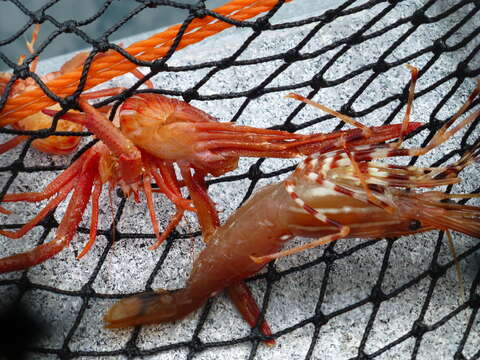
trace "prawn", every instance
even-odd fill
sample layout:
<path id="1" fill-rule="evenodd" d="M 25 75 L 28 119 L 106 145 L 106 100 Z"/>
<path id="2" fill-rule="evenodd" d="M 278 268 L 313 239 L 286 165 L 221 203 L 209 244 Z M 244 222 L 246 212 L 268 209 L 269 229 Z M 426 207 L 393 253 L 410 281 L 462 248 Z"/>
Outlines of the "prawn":
<path id="1" fill-rule="evenodd" d="M 64 155 L 72 153 L 78 146 L 81 138 L 78 136 L 47 136 L 49 137 L 35 139 L 32 143 L 32 147 L 40 151 L 51 154 L 60 155 Z M 16 130 L 25 131 L 35 131 L 43 129 L 48 129 L 52 127 L 52 121 L 51 117 L 40 112 L 37 112 L 13 122 L 7 120 L 0 123 L 0 127 L 8 123 Z M 88 52 L 80 52 L 64 63 L 58 71 L 49 73 L 41 77 L 42 82 L 51 81 L 79 67 L 85 62 L 88 57 Z M 18 79 L 13 82 L 9 93 L 10 98 L 15 98 L 30 90 L 35 88 L 36 83 L 32 77 L 25 79 Z M 79 132 L 83 130 L 83 125 L 64 120 L 59 120 L 56 125 L 55 130 L 61 132 Z M 22 135 L 18 135 L 0 145 L 0 155 L 8 151 L 27 140 L 30 136 Z M 4 94 L 7 88 L 8 83 L 12 81 L 12 73 L 1 72 L 0 75 L 0 96 Z M 40 29 L 40 25 L 36 23 L 32 35 L 31 41 L 27 42 L 27 48 L 30 54 L 34 54 L 34 45 L 37 40 Z M 95 91 L 83 95 L 84 99 L 91 98 L 96 98 L 103 95 L 102 91 Z M 38 57 L 35 57 L 29 67 L 30 72 L 35 72 L 38 64 Z M 143 74 L 138 69 L 134 69 L 130 72 L 139 79 L 143 78 Z M 95 59 L 99 59 L 111 54 L 113 50 L 109 50 L 105 54 L 96 54 Z M 152 81 L 148 80 L 144 83 L 148 88 L 153 88 Z M 18 64 L 21 65 L 25 60 L 25 54 L 18 59 Z M 48 108 L 57 111 L 61 109 L 58 104 Z"/>
<path id="2" fill-rule="evenodd" d="M 210 298 L 224 289 L 254 274 L 272 260 L 347 237 L 373 238 L 388 237 L 419 233 L 436 229 L 457 231 L 475 237 L 480 237 L 480 207 L 459 204 L 443 201 L 453 199 L 478 197 L 478 194 L 448 194 L 438 191 L 416 192 L 412 190 L 459 183 L 458 173 L 471 163 L 480 161 L 480 141 L 464 154 L 458 162 L 448 166 L 426 168 L 375 163 L 371 160 L 404 156 L 420 156 L 438 146 L 480 116 L 480 109 L 474 112 L 453 129 L 449 129 L 455 121 L 469 106 L 480 90 L 480 80 L 478 86 L 461 109 L 439 130 L 424 148 L 401 148 L 400 141 L 384 144 L 349 146 L 342 137 L 338 139 L 338 149 L 308 156 L 285 181 L 264 187 L 257 192 L 230 217 L 225 224 L 216 230 L 205 248 L 197 257 L 185 288 L 173 291 L 159 290 L 122 299 L 113 305 L 104 316 L 105 326 L 109 328 L 120 328 L 145 324 L 169 322 L 184 317 L 201 306 Z M 283 244 L 296 236 L 310 237 L 316 240 L 292 249 L 281 251 Z"/>

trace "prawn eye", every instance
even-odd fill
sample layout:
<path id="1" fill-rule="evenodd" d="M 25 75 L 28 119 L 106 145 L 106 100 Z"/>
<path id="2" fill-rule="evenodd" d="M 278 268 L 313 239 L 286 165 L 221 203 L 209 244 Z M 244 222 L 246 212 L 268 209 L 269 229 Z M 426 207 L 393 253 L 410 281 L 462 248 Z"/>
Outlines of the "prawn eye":
<path id="1" fill-rule="evenodd" d="M 409 229 L 413 231 L 419 230 L 422 226 L 421 222 L 418 220 L 414 219 L 410 221 L 409 225 Z"/>

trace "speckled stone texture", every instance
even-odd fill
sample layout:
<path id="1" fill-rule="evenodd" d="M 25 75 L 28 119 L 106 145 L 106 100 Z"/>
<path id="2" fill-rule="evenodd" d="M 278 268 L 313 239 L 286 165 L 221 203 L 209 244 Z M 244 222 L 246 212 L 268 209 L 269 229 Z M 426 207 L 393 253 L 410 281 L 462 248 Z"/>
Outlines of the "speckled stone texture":
<path id="1" fill-rule="evenodd" d="M 334 250 L 339 254 L 356 251 L 335 262 L 327 273 L 325 263 L 310 265 L 326 250 L 321 247 L 278 260 L 275 264 L 276 271 L 285 274 L 271 284 L 266 317 L 274 333 L 280 333 L 275 347 L 255 346 L 248 340 L 234 345 L 211 347 L 195 355 L 194 359 L 303 359 L 308 355 L 312 359 L 347 359 L 356 357 L 361 343 L 366 341 L 364 352 L 371 355 L 393 341 L 400 342 L 375 359 L 407 359 L 419 345 L 417 359 L 452 359 L 473 311 L 467 307 L 452 314 L 464 301 L 459 294 L 456 274 L 452 266 L 436 283 L 427 275 L 414 286 L 406 286 L 429 267 L 437 242 L 441 241 L 439 260 L 444 264 L 453 260 L 445 238 L 440 241 L 438 231 L 423 234 L 403 237 L 390 245 L 385 239 L 364 247 L 365 239 L 338 240 Z M 20 301 L 34 310 L 51 328 L 37 340 L 35 347 L 50 350 L 31 353 L 31 359 L 54 359 L 56 350 L 66 345 L 70 351 L 83 353 L 75 359 L 91 359 L 92 351 L 102 352 L 101 359 L 127 359 L 127 354 L 113 356 L 109 352 L 124 349 L 133 336 L 141 351 L 166 346 L 165 351 L 144 352 L 144 359 L 186 359 L 191 349 L 187 346 L 171 347 L 167 345 L 190 341 L 203 309 L 176 323 L 113 331 L 103 328 L 102 317 L 105 311 L 115 301 L 107 296 L 93 297 L 86 302 L 76 296 L 89 280 L 96 294 L 115 295 L 142 291 L 166 245 L 153 252 L 147 249 L 154 239 L 123 239 L 111 248 L 96 277 L 91 276 L 107 246 L 107 239 L 100 235 L 90 253 L 78 262 L 75 257 L 85 244 L 87 234 L 78 234 L 68 249 L 42 264 L 27 271 L 27 279 L 41 286 L 24 294 Z M 283 86 L 289 90 L 271 92 L 251 100 L 237 119 L 237 123 L 264 128 L 283 123 L 299 105 L 296 101 L 283 97 L 291 90 L 306 96 L 312 89 L 301 84 L 310 79 L 336 55 L 336 61 L 323 77 L 327 80 L 335 80 L 376 61 L 411 25 L 407 23 L 369 41 L 350 47 L 338 47 L 307 60 L 295 62 L 268 83 L 267 88 Z M 432 111 L 458 79 L 452 79 L 425 93 L 421 92 L 451 71 L 480 44 L 478 36 L 464 46 L 442 56 L 419 78 L 413 116 L 414 121 L 428 121 Z M 285 61 L 275 60 L 252 65 L 229 67 L 216 73 L 199 90 L 200 95 L 234 93 L 250 89 L 270 76 Z M 251 29 L 234 28 L 174 54 L 168 65 L 183 66 L 221 59 L 234 53 L 251 34 Z M 205 343 L 243 338 L 251 332 L 224 294 L 214 298 L 198 338 Z M 203 246 L 201 238 L 176 240 L 154 279 L 152 288 L 176 289 L 183 286 L 189 274 L 193 260 Z M 366 11 L 344 16 L 325 26 L 303 48 L 300 53 L 310 53 L 328 44 L 346 38 L 373 19 L 388 6 L 386 1 Z M 295 46 L 315 27 L 316 23 L 283 30 L 266 31 L 251 43 L 238 60 L 245 60 L 283 53 Z M 474 5 L 468 5 L 433 23 L 422 26 L 392 51 L 384 60 L 394 62 L 425 47 L 457 23 Z M 401 93 L 410 80 L 409 71 L 401 64 L 378 76 L 353 103 L 354 111 L 362 111 L 391 95 Z M 222 223 L 240 205 L 250 185 L 248 180 L 216 183 L 208 189 L 219 210 Z M 313 99 L 337 110 L 364 84 L 372 71 L 359 71 L 358 75 L 338 85 L 321 90 Z M 339 5 L 336 1 L 296 0 L 282 7 L 272 20 L 274 24 L 303 19 L 323 13 L 326 8 Z M 145 201 L 138 203 L 129 200 L 117 225 L 121 233 L 152 233 Z M 196 71 L 161 73 L 152 80 L 162 89 L 187 90 L 203 78 L 210 69 L 205 67 Z M 232 119 L 246 98 L 236 97 L 227 100 L 191 101 L 193 105 L 224 121 Z M 55 172 L 20 173 L 9 188 L 9 193 L 40 190 L 55 176 Z M 365 33 L 370 34 L 411 14 L 424 3 L 419 0 L 400 2 Z M 476 81 L 467 78 L 437 113 L 436 117 L 443 120 L 451 116 L 474 88 Z M 398 289 L 397 295 L 381 304 L 376 315 L 372 317 L 373 303 L 361 301 L 369 296 L 378 279 L 387 248 L 390 252 L 387 267 L 383 273 L 382 289 L 387 295 Z M 42 233 L 42 227 L 37 227 L 17 242 L 0 237 L 0 255 L 5 256 L 31 248 Z M 426 334 L 418 345 L 413 336 L 400 341 L 410 330 L 424 307 L 427 307 L 423 323 L 430 325 L 450 314 L 448 321 Z M 39 212 L 40 204 L 7 204 L 15 214 L 1 217 L 1 223 L 23 223 Z M 461 259 L 464 285 L 468 291 L 479 271 L 480 255 L 478 251 Z M 50 156 L 29 148 L 25 165 L 67 165 L 72 157 Z M 462 172 L 463 183 L 454 186 L 452 192 L 464 193 L 474 191 L 478 186 L 480 166 L 475 165 Z M 367 125 L 380 125 L 400 103 L 393 101 L 357 119 Z M 461 134 L 419 160 L 416 165 L 430 165 L 460 145 Z M 472 357 L 480 348 L 480 322 L 477 314 L 463 350 L 465 356 Z M 323 297 L 322 314 L 338 313 L 317 332 L 312 322 L 305 321 L 314 315 L 320 293 Z M 156 196 L 155 205 L 161 228 L 174 212 L 172 204 L 162 196 Z M 105 190 L 101 198 L 100 229 L 107 229 L 113 220 L 111 206 Z M 304 124 L 324 114 L 311 107 L 303 107 L 293 118 L 294 124 Z M 267 174 L 294 164 L 299 160 L 267 160 L 261 164 L 261 171 Z M 458 253 L 464 253 L 478 244 L 478 240 L 455 233 L 454 240 Z M 332 119 L 301 129 L 302 133 L 330 132 L 339 122 Z M 19 290 L 16 285 L 0 285 L 0 306 L 15 298 Z M 268 287 L 265 278 L 248 282 L 260 304 Z M 177 228 L 178 233 L 190 233 L 198 228 L 195 216 L 188 215 Z M 478 26 L 473 19 L 460 28 L 449 41 L 461 40 Z M 426 14 L 432 17 L 451 7 L 454 1 L 436 1 Z M 46 73 L 57 68 L 68 56 L 40 62 L 39 69 Z M 238 169 L 228 175 L 245 174 L 258 159 L 241 159 Z M 0 167 L 9 166 L 21 153 L 21 147 L 0 158 Z M 422 69 L 433 56 L 432 51 L 408 61 Z M 135 80 L 128 75 L 101 86 L 131 86 Z M 406 146 L 420 146 L 429 132 L 424 131 L 406 142 Z M 23 271 L 0 275 L 0 281 L 21 278 Z M 280 180 L 284 175 L 261 179 L 254 188 Z M 66 208 L 65 202 L 54 213 L 59 222 Z M 83 217 L 82 226 L 88 227 L 90 206 Z M 476 69 L 480 64 L 478 53 L 469 66 Z M 127 44 L 147 36 L 143 34 L 123 42 Z M 471 144 L 479 135 L 478 129 L 468 138 Z M 374 321 L 368 337 L 364 338 L 369 321 Z M 404 108 L 395 117 L 393 122 L 401 122 Z M 120 203 L 120 197 L 113 196 L 113 209 Z M 0 184 L 11 174 L 0 172 Z M 296 238 L 289 247 L 309 240 Z M 395 159 L 396 163 L 408 163 L 409 159 Z M 427 305 L 424 300 L 429 292 L 433 292 Z M 50 287 L 59 289 L 61 293 L 50 292 Z M 303 270 L 297 268 L 304 264 L 311 264 Z"/>

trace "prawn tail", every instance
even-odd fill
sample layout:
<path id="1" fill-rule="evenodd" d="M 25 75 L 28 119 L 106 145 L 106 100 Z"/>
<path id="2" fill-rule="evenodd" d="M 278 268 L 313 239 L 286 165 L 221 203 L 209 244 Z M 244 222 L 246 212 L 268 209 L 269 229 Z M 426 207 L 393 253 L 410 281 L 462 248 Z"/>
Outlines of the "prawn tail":
<path id="1" fill-rule="evenodd" d="M 472 206 L 451 202 L 452 199 L 459 198 L 463 198 L 478 197 L 478 194 L 447 194 L 435 191 L 432 191 L 418 194 L 405 193 L 399 204 L 399 209 L 416 215 L 412 217 L 421 222 L 421 227 L 431 227 L 441 230 L 451 230 L 463 233 L 470 236 L 480 238 L 480 207 Z"/>
<path id="2" fill-rule="evenodd" d="M 170 322 L 183 318 L 201 306 L 208 298 L 200 297 L 194 297 L 185 289 L 173 290 L 175 291 L 158 290 L 154 292 L 148 292 L 126 298 L 119 301 L 112 306 L 104 316 L 105 328 L 123 328 L 137 325 Z"/>

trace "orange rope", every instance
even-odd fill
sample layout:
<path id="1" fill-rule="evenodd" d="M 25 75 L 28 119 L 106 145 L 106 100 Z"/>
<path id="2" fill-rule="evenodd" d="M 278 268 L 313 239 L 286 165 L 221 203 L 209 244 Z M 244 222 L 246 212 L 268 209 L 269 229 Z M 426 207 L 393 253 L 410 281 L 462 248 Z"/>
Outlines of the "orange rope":
<path id="1" fill-rule="evenodd" d="M 47 97 L 38 86 L 8 99 L 0 116 L 0 127 L 16 122 L 55 103 Z M 93 61 L 89 70 L 84 91 L 116 77 L 132 71 L 138 66 L 114 51 Z M 136 42 L 124 50 L 143 61 L 152 61 L 166 55 L 170 48 L 182 25 L 174 25 L 163 32 L 152 36 L 148 39 Z M 254 17 L 260 13 L 268 11 L 278 4 L 278 0 L 232 0 L 227 4 L 214 10 L 218 14 L 226 16 L 233 20 L 240 21 Z M 227 28 L 233 26 L 210 16 L 204 18 L 195 18 L 189 25 L 175 50 L 179 50 L 189 45 L 194 44 Z M 64 97 L 73 94 L 77 87 L 82 73 L 82 66 L 75 70 L 62 75 L 46 83 L 47 87 L 59 96 Z"/>

